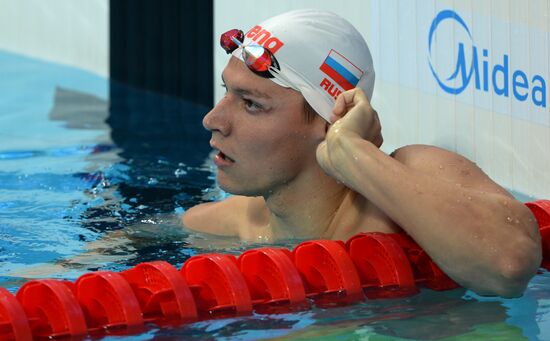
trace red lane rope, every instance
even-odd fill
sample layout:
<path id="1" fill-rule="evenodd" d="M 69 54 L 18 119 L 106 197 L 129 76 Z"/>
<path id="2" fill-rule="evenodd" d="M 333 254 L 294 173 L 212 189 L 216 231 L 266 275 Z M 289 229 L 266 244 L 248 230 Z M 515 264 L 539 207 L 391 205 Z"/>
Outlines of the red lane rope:
<path id="1" fill-rule="evenodd" d="M 357 234 L 346 242 L 327 240 L 306 241 L 296 246 L 293 251 L 282 248 L 260 248 L 246 251 L 237 258 L 231 255 L 212 253 L 193 256 L 186 261 L 180 270 L 163 261 L 142 263 L 120 273 L 101 271 L 84 274 L 74 282 L 62 280 L 43 279 L 29 281 L 20 288 L 15 296 L 5 289 L 0 287 L 0 340 L 29 340 L 33 338 L 80 337 L 92 333 L 128 334 L 141 331 L 145 322 L 153 322 L 160 325 L 186 323 L 204 319 L 248 315 L 255 311 L 259 313 L 285 312 L 310 308 L 312 300 L 318 306 L 348 304 L 368 298 L 384 298 L 409 296 L 417 293 L 419 285 L 435 290 L 446 290 L 458 287 L 411 238 L 404 234 L 387 234 L 374 232 Z M 543 266 L 550 270 L 550 199 L 526 203 L 538 221 L 542 239 L 543 253 Z"/>

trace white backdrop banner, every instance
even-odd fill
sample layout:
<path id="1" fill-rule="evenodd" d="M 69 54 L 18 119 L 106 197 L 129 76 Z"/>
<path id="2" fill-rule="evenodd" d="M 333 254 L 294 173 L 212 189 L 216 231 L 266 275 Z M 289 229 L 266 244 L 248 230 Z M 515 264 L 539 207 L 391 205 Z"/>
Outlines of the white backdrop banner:
<path id="1" fill-rule="evenodd" d="M 217 83 L 228 58 L 218 45 L 218 35 L 232 27 L 247 30 L 268 17 L 296 8 L 319 8 L 329 10 L 341 15 L 354 24 L 367 40 L 374 60 L 376 76 L 373 104 L 381 116 L 385 141 L 382 149 L 388 153 L 403 145 L 418 143 L 437 145 L 457 152 L 473 160 L 494 179 L 509 189 L 538 198 L 550 198 L 550 119 L 548 86 L 549 76 L 549 58 L 550 4 L 545 0 L 514 1 L 510 0 L 459 1 L 395 0 L 350 0 L 337 4 L 332 1 L 281 1 L 259 4 L 252 0 L 241 1 L 237 12 L 230 2 L 216 0 L 215 5 L 215 75 Z M 216 99 L 221 98 L 223 91 L 220 87 L 216 92 Z"/>

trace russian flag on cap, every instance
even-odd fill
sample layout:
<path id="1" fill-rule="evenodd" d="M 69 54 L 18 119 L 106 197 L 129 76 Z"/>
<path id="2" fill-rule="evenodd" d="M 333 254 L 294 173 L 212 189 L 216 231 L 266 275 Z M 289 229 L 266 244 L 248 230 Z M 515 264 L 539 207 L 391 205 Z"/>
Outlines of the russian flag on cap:
<path id="1" fill-rule="evenodd" d="M 332 49 L 320 68 L 320 70 L 326 74 L 331 78 L 345 90 L 349 90 L 355 87 L 363 74 L 363 71 L 357 67 L 341 54 Z"/>

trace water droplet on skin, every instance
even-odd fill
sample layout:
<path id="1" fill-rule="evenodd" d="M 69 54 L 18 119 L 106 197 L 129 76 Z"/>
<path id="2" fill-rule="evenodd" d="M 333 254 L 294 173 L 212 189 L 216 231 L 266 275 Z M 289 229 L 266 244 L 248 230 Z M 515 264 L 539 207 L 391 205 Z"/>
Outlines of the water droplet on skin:
<path id="1" fill-rule="evenodd" d="M 520 220 L 519 219 L 515 219 L 515 223 L 516 225 L 520 224 Z"/>
<path id="2" fill-rule="evenodd" d="M 506 265 L 507 270 L 508 269 L 509 270 L 513 269 L 513 265 L 509 263 Z"/>
<path id="3" fill-rule="evenodd" d="M 472 200 L 472 197 L 470 196 L 468 196 L 468 200 Z"/>
<path id="4" fill-rule="evenodd" d="M 439 169 L 441 170 L 444 169 L 443 165 L 439 165 Z"/>
<path id="5" fill-rule="evenodd" d="M 508 216 L 506 219 L 508 223 L 511 223 L 512 222 L 512 218 Z"/>
<path id="6" fill-rule="evenodd" d="M 358 157 L 356 156 L 353 157 L 355 161 L 358 161 Z"/>

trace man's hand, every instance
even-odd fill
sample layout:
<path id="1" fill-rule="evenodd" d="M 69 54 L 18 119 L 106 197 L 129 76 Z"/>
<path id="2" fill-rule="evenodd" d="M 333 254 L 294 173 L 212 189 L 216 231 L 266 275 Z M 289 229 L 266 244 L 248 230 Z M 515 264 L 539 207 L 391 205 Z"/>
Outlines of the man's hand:
<path id="1" fill-rule="evenodd" d="M 492 180 L 474 163 L 455 153 L 437 147 L 421 145 L 410 145 L 396 150 L 391 158 L 378 148 L 382 143 L 381 130 L 377 115 L 361 90 L 356 89 L 340 94 L 333 111 L 334 123 L 317 149 L 317 161 L 325 172 L 365 198 L 414 239 L 451 278 L 463 286 L 481 294 L 515 297 L 521 294 L 541 263 L 541 245 L 537 225 L 529 209 Z"/>
<path id="2" fill-rule="evenodd" d="M 326 136 L 325 141 L 319 144 L 316 154 L 317 160 L 319 164 L 326 173 L 345 183 L 347 182 L 343 173 L 345 163 L 349 160 L 350 155 L 345 155 L 346 147 L 354 137 L 359 138 L 370 142 L 378 148 L 382 145 L 383 140 L 381 132 L 381 127 L 377 112 L 371 106 L 366 96 L 362 90 L 358 88 L 354 88 L 339 95 L 336 101 L 331 118 L 332 125 L 329 129 Z"/>
<path id="3" fill-rule="evenodd" d="M 331 121 L 333 124 L 327 135 L 331 135 L 331 130 L 334 131 L 338 129 L 346 130 L 345 133 L 357 134 L 362 138 L 371 142 L 379 148 L 382 144 L 383 140 L 381 132 L 381 127 L 377 112 L 372 108 L 368 99 L 364 93 L 360 88 L 355 88 L 339 95 L 334 106 Z"/>

